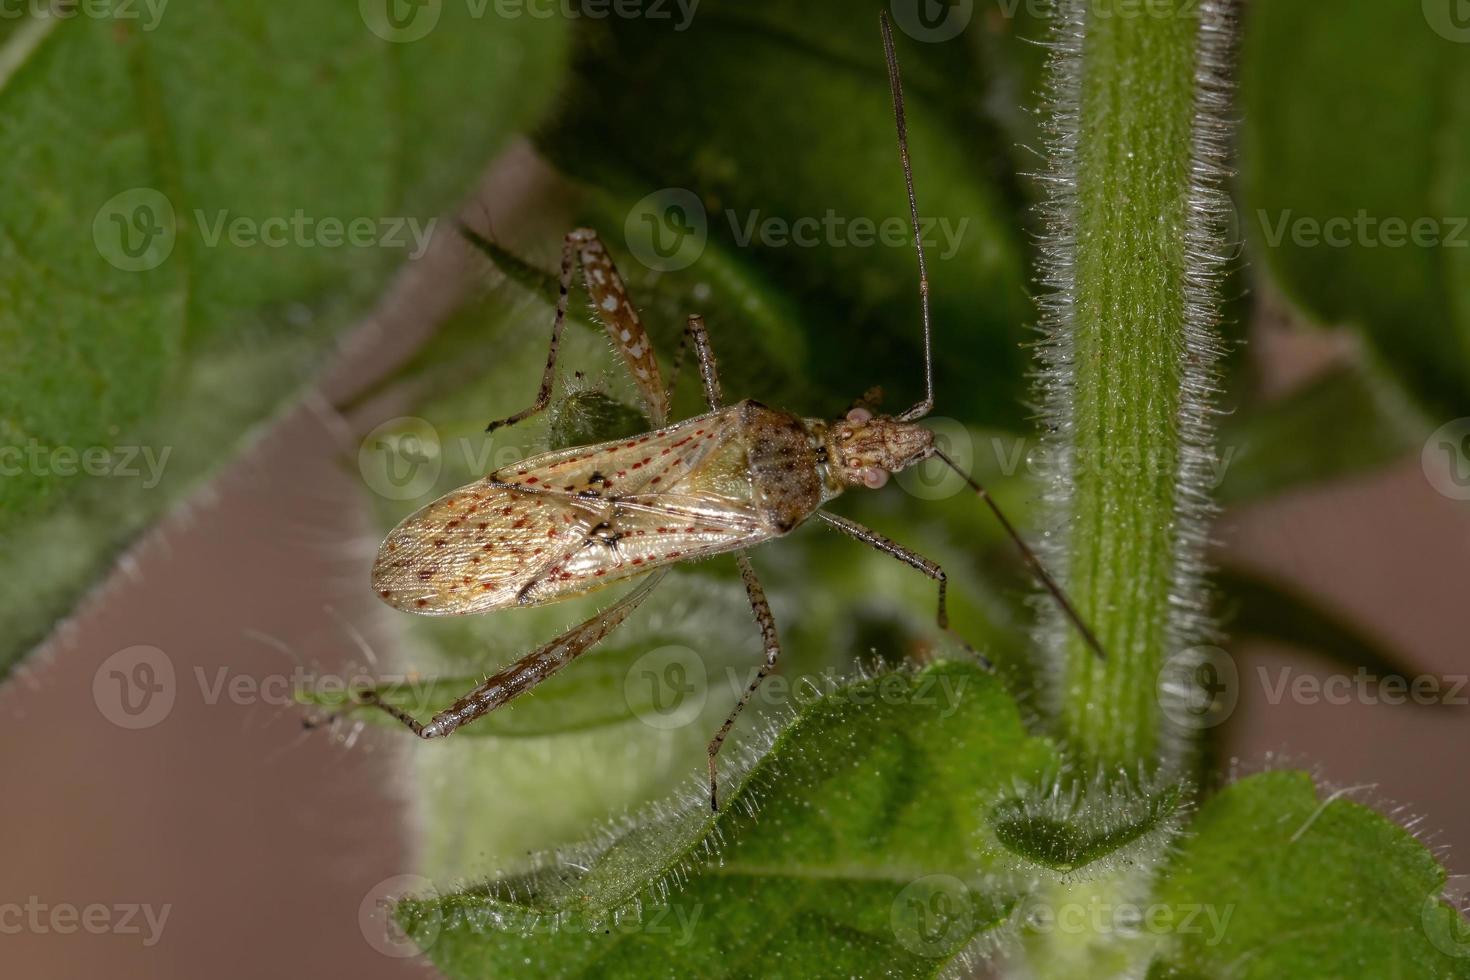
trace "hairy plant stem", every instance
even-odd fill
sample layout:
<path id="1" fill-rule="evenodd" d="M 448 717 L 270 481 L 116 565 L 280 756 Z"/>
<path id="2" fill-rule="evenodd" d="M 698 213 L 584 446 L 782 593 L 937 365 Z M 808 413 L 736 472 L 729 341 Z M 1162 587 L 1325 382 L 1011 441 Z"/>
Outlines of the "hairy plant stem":
<path id="1" fill-rule="evenodd" d="M 1221 74 L 1229 35 L 1227 11 L 1214 0 L 1059 0 L 1052 74 L 1053 119 L 1047 244 L 1042 389 L 1048 425 L 1049 500 L 1054 528 L 1046 544 L 1049 557 L 1109 655 L 1100 662 L 1054 613 L 1043 620 L 1041 640 L 1057 668 L 1054 713 L 1060 733 L 1085 768 L 1141 772 L 1167 768 L 1188 755 L 1188 726 L 1173 725 L 1160 703 L 1159 671 L 1211 637 L 1201 560 L 1210 506 L 1205 489 L 1210 450 L 1209 406 L 1217 348 L 1215 288 L 1221 262 L 1220 115 L 1226 103 Z"/>

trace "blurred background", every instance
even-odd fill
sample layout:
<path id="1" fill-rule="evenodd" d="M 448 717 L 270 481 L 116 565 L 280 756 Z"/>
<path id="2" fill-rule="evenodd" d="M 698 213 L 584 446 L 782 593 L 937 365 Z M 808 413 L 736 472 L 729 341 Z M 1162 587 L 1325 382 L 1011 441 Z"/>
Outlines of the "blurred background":
<path id="1" fill-rule="evenodd" d="M 897 26 L 934 296 L 940 376 L 936 431 L 1025 525 L 1035 509 L 1028 345 L 1033 339 L 1044 7 L 1017 1 L 633 4 L 617 15 L 589 4 L 363 3 L 328 13 L 241 2 L 226 10 L 119 4 L 0 21 L 0 166 L 24 192 L 0 196 L 0 338 L 19 367 L 0 392 L 7 468 L 0 486 L 1 768 L 12 791 L 0 819 L 0 956 L 12 976 L 425 975 L 425 961 L 384 931 L 382 897 L 511 871 L 639 804 L 697 784 L 703 746 L 760 650 L 730 562 L 680 570 L 602 651 L 454 743 L 422 744 L 360 719 L 306 732 L 307 692 L 391 674 L 443 679 L 421 713 L 596 607 L 599 600 L 467 621 L 406 622 L 371 596 L 366 577 L 382 533 L 425 499 L 550 444 L 642 426 L 599 332 L 579 309 L 562 352 L 568 366 L 550 420 L 484 437 L 483 423 L 521 408 L 533 395 L 550 326 L 549 281 L 564 230 L 586 223 L 601 229 L 667 362 L 687 312 L 706 313 L 728 394 L 831 417 L 876 383 L 893 409 L 920 391 L 916 280 L 875 19 L 886 8 Z M 1227 776 L 1292 765 L 1412 825 L 1455 875 L 1470 874 L 1470 667 L 1458 621 L 1470 556 L 1470 118 L 1452 94 L 1470 80 L 1470 27 L 1454 4 L 1255 0 L 1242 6 L 1233 259 L 1227 284 L 1216 556 L 1226 656 L 1206 721 L 1213 771 Z M 936 656 L 930 583 L 854 543 L 810 528 L 754 553 L 786 638 L 788 677 Z M 935 471 L 834 508 L 942 561 L 950 572 L 956 627 L 995 660 L 1024 705 L 1034 705 L 1026 577 L 986 514 Z M 652 652 L 694 677 L 701 695 L 673 721 L 633 687 Z M 504 250 L 491 257 L 454 233 L 453 215 Z M 684 378 L 675 416 L 698 411 L 698 387 Z M 790 707 L 776 698 L 752 709 L 771 720 Z"/>

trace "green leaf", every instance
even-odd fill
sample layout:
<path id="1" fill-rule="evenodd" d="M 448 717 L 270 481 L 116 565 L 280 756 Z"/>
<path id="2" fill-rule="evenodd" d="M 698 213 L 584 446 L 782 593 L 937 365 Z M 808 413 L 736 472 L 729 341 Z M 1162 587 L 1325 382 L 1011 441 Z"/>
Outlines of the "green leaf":
<path id="1" fill-rule="evenodd" d="M 563 171 L 610 194 L 622 205 L 602 228 L 605 235 L 708 239 L 759 272 L 797 307 L 811 356 L 794 363 L 808 387 L 850 400 L 876 382 L 889 389 L 891 403 L 907 405 L 922 391 L 917 275 L 876 15 L 840 0 L 793 4 L 769 0 L 704 0 L 685 31 L 646 18 L 614 19 L 581 30 L 573 84 L 562 115 L 540 135 L 539 144 Z M 928 252 L 937 336 L 940 410 L 989 425 L 1020 426 L 1025 364 L 1019 349 L 1034 311 L 1027 295 L 1020 201 L 1004 137 L 978 109 L 982 73 L 965 41 L 919 43 L 899 33 L 920 214 L 933 221 Z M 710 321 L 711 332 L 724 359 L 741 371 L 741 323 Z M 806 412 L 831 412 L 831 398 L 792 407 Z"/>
<path id="2" fill-rule="evenodd" d="M 1245 123 L 1241 139 L 1246 207 L 1254 251 L 1292 300 L 1321 322 L 1359 325 L 1403 384 L 1435 412 L 1463 413 L 1470 401 L 1470 214 L 1470 103 L 1452 96 L 1470 87 L 1470 52 L 1463 27 L 1453 20 L 1454 3 L 1351 0 L 1328 5 L 1307 0 L 1273 0 L 1250 8 L 1241 84 Z"/>
<path id="3" fill-rule="evenodd" d="M 1297 772 L 1275 772 L 1248 778 L 1226 789 L 1203 807 L 1153 899 L 1156 908 L 1169 912 L 1163 947 L 1148 975 L 1152 978 L 1262 980 L 1282 978 L 1407 977 L 1453 980 L 1470 976 L 1470 927 L 1441 896 L 1447 877 L 1428 850 L 1407 831 L 1372 810 L 1334 795 L 1320 798 L 1310 776 Z"/>
<path id="4" fill-rule="evenodd" d="M 992 809 L 990 820 L 997 841 L 1012 853 L 1030 864 L 1062 874 L 1072 874 L 1136 844 L 1139 851 L 1157 850 L 1173 835 L 1185 793 L 1183 786 L 1173 783 L 1154 793 L 1131 792 L 1097 781 L 1084 793 L 1080 787 L 1056 779 L 1039 794 L 1022 794 L 1004 799 Z"/>
<path id="5" fill-rule="evenodd" d="M 563 63 L 563 29 L 559 20 L 474 18 L 462 6 L 446 5 L 437 27 L 413 43 L 391 43 L 370 29 L 356 5 L 285 5 L 252 0 L 223 6 L 171 5 L 157 24 L 133 19 L 146 5 L 119 5 L 117 15 L 28 20 L 5 35 L 0 52 L 0 159 L 9 192 L 0 201 L 0 342 L 13 369 L 0 389 L 0 442 L 25 454 L 19 472 L 0 481 L 0 574 L 8 583 L 0 613 L 0 671 L 46 635 L 129 541 L 239 449 L 252 429 L 279 409 L 417 245 L 411 235 L 467 191 L 487 158 L 514 128 L 534 120 Z M 328 223 L 369 222 L 356 246 Z M 272 237 L 257 239 L 232 234 L 232 226 Z"/>
<path id="6" fill-rule="evenodd" d="M 455 978 L 526 974 L 563 977 L 934 976 L 960 956 L 966 945 L 1005 919 L 1018 894 L 990 873 L 1001 869 L 973 851 L 986 802 L 1013 782 L 1056 763 L 1050 743 L 1026 734 L 1013 704 L 993 677 L 972 665 L 944 661 L 918 672 L 893 672 L 844 684 L 806 706 L 747 774 L 726 784 L 740 788 L 715 817 L 693 777 L 689 794 L 601 842 L 563 855 L 545 870 L 400 905 L 398 919 L 443 973 Z"/>
<path id="7" fill-rule="evenodd" d="M 1280 399 L 1253 406 L 1222 423 L 1218 497 L 1227 504 L 1257 500 L 1324 481 L 1340 479 L 1382 467 L 1420 449 L 1430 426 L 1396 386 L 1367 365 L 1350 365 L 1328 371 Z"/>

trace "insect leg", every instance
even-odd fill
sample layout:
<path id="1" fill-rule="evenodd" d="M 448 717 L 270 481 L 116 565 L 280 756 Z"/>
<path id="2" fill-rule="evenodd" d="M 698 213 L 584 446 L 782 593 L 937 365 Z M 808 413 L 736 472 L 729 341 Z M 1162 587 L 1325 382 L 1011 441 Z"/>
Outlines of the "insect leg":
<path id="1" fill-rule="evenodd" d="M 711 410 L 717 410 L 723 407 L 723 396 L 716 362 L 702 315 L 692 313 L 688 318 L 680 346 L 681 358 L 687 342 L 692 338 L 698 361 L 707 404 Z"/>
<path id="2" fill-rule="evenodd" d="M 755 618 L 761 633 L 765 652 L 765 660 L 754 678 L 708 745 L 708 767 L 711 807 L 714 812 L 718 812 L 718 790 L 716 764 L 718 753 L 738 717 L 765 678 L 774 668 L 781 652 L 775 621 L 763 588 L 746 554 L 740 551 L 736 557 Z"/>
<path id="3" fill-rule="evenodd" d="M 817 511 L 817 516 L 831 526 L 920 571 L 938 584 L 937 625 L 989 668 L 992 664 L 950 626 L 947 609 L 947 575 L 939 564 L 902 546 L 880 534 L 858 523 L 824 511 Z"/>
<path id="4" fill-rule="evenodd" d="M 490 432 L 502 427 L 515 424 L 541 412 L 547 407 L 556 378 L 556 365 L 567 309 L 578 231 L 573 231 L 564 238 L 562 249 L 559 278 L 559 291 L 556 303 L 549 350 L 537 396 L 532 405 L 506 418 L 490 422 L 484 431 Z"/>
<path id="5" fill-rule="evenodd" d="M 400 721 L 416 735 L 425 739 L 447 736 L 458 728 L 475 720 L 537 685 L 585 652 L 621 625 L 662 579 L 667 570 L 659 570 L 611 606 L 538 648 L 484 681 L 423 725 L 400 709 L 382 702 L 373 688 L 356 693 L 358 704 L 380 709 Z"/>
<path id="6" fill-rule="evenodd" d="M 636 310 L 629 299 L 624 283 L 611 258 L 594 229 L 582 228 L 569 233 L 567 241 L 575 243 L 582 264 L 585 284 L 592 301 L 593 310 L 622 358 L 641 395 L 650 419 L 656 428 L 666 424 L 669 408 L 669 391 L 664 385 L 652 343 Z"/>

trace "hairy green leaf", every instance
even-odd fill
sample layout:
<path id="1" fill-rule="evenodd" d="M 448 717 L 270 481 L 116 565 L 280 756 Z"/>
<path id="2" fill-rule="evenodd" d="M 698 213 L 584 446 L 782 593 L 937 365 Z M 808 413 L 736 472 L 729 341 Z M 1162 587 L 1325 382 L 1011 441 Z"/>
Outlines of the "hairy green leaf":
<path id="1" fill-rule="evenodd" d="M 133 19 L 149 5 L 118 4 L 114 16 L 35 17 L 13 27 L 0 45 L 0 152 L 7 192 L 0 200 L 0 340 L 14 370 L 0 389 L 0 435 L 8 471 L 0 486 L 0 573 L 8 583 L 0 613 L 0 670 L 44 637 L 130 540 L 239 448 L 247 434 L 298 389 L 321 353 L 381 288 L 393 267 L 421 248 L 430 220 L 466 190 L 490 153 L 513 128 L 533 120 L 559 73 L 564 35 L 559 20 L 472 18 L 467 9 L 448 4 L 435 28 L 414 41 L 366 20 L 358 5 L 284 5 L 255 1 L 224 6 L 168 5 L 157 22 Z M 88 150 L 78 152 L 77 133 L 88 133 Z"/>
<path id="2" fill-rule="evenodd" d="M 747 775 L 716 817 L 693 779 L 690 793 L 598 843 L 562 855 L 541 871 L 400 905 L 399 921 L 451 978 L 496 977 L 526 972 L 561 977 L 934 976 L 960 956 L 972 941 L 1004 920 L 1019 894 L 973 847 L 986 801 L 1007 786 L 1056 762 L 1050 744 L 1025 733 L 1012 703 L 993 678 L 971 665 L 949 662 L 842 684 L 806 706 Z"/>
<path id="3" fill-rule="evenodd" d="M 1260 980 L 1359 977 L 1420 977 L 1441 980 L 1470 977 L 1470 926 L 1442 896 L 1447 877 L 1432 855 L 1409 832 L 1374 811 L 1333 794 L 1322 798 L 1307 773 L 1275 772 L 1252 777 L 1231 786 L 1203 807 L 1154 897 L 1156 907 L 1169 913 L 1163 948 L 1149 974 L 1150 978 Z"/>

